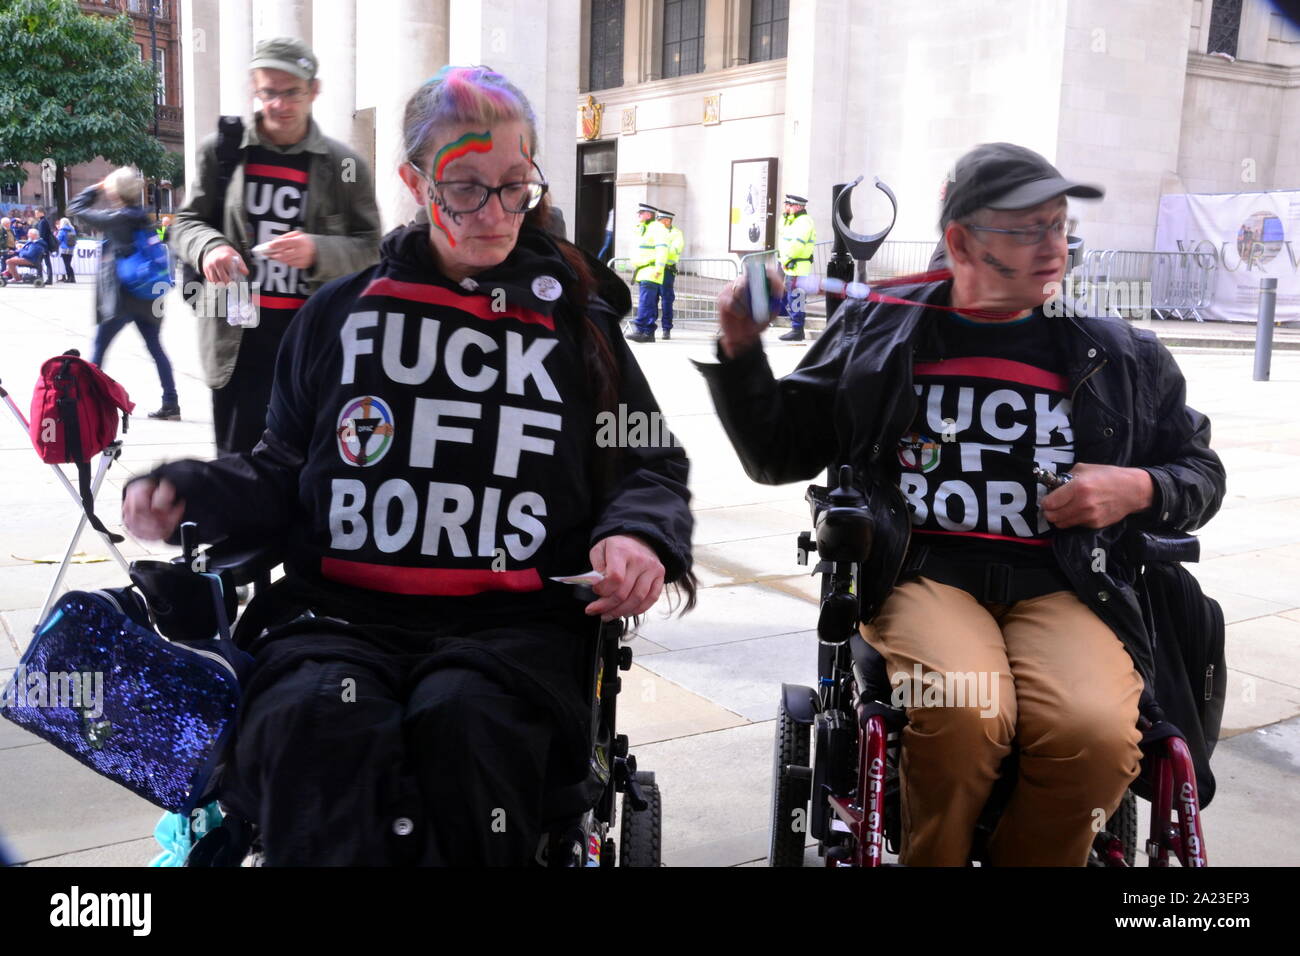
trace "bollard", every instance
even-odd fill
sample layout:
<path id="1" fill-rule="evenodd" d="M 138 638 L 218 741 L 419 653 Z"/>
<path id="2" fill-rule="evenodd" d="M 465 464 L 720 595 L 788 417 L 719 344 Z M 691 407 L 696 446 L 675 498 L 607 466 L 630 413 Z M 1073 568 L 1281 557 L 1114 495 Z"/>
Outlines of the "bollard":
<path id="1" fill-rule="evenodd" d="M 1261 281 L 1258 312 L 1254 370 L 1254 381 L 1269 381 L 1275 310 L 1277 279 L 1273 277 L 1263 277 Z"/>

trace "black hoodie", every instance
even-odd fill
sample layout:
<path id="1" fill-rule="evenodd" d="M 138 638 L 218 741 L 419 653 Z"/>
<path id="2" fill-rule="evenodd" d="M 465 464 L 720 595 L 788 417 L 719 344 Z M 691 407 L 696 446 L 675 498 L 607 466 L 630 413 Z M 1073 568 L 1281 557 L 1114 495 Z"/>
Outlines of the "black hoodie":
<path id="1" fill-rule="evenodd" d="M 636 534 L 652 544 L 672 582 L 690 570 L 691 519 L 685 451 L 661 427 L 641 430 L 652 444 L 610 450 L 597 445 L 611 435 L 609 415 L 600 419 L 583 360 L 583 339 L 589 332 L 571 303 L 576 277 L 550 236 L 526 226 L 506 261 L 458 285 L 443 276 L 432 259 L 427 225 L 396 229 L 383 240 L 379 264 L 321 287 L 295 316 L 280 349 L 265 436 L 253 453 L 209 462 L 174 462 L 155 472 L 176 484 L 204 540 L 288 537 L 288 573 L 330 597 L 326 611 L 349 618 L 408 624 L 450 615 L 518 613 L 573 604 L 572 591 L 547 579 L 590 569 L 589 548 L 612 534 Z M 621 380 L 614 421 L 661 423 L 657 403 L 618 330 L 619 316 L 595 297 L 586 306 L 617 358 Z M 612 457 L 603 471 L 595 466 L 600 455 Z"/>

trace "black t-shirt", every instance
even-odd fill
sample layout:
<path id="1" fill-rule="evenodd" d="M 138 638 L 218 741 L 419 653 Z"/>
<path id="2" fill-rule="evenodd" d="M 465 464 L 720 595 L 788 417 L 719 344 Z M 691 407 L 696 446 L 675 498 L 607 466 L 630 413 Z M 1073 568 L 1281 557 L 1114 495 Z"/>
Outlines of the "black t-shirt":
<path id="1" fill-rule="evenodd" d="M 1075 462 L 1068 383 L 1053 339 L 1051 322 L 1039 308 L 1024 319 L 981 323 L 949 312 L 937 321 L 940 360 L 920 356 L 913 367 L 919 406 L 910 431 L 899 442 L 900 485 L 911 507 L 915 547 L 925 544 L 936 557 L 960 555 L 961 562 L 997 562 L 1022 567 L 1057 567 L 1050 548 L 1052 529 L 1042 514 L 1040 501 L 1048 492 L 1031 474 L 1035 465 L 1059 474 Z"/>
<path id="2" fill-rule="evenodd" d="M 260 245 L 288 232 L 303 227 L 308 199 L 307 184 L 311 154 L 305 151 L 291 154 L 274 151 L 261 146 L 249 147 L 244 168 L 245 184 L 245 205 L 251 246 Z M 259 311 L 260 323 L 269 330 L 282 333 L 309 294 L 301 270 L 254 254 L 250 279 L 255 285 L 254 303 Z"/>

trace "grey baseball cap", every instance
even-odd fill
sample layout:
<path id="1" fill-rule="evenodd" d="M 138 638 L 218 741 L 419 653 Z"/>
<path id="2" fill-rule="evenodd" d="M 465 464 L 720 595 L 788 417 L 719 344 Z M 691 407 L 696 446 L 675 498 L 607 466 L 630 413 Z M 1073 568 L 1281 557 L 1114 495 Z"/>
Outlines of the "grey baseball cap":
<path id="1" fill-rule="evenodd" d="M 248 69 L 274 69 L 284 71 L 305 80 L 315 79 L 319 61 L 309 46 L 301 40 L 288 37 L 278 37 L 260 41 L 256 47 Z"/>
<path id="2" fill-rule="evenodd" d="M 1055 167 L 1039 154 L 1024 147 L 1008 143 L 990 143 L 977 146 L 958 160 L 945 188 L 940 223 L 941 230 L 951 221 L 961 219 L 981 208 L 1012 210 L 1030 208 L 1061 195 L 1098 200 L 1104 196 L 1104 188 L 1065 179 Z"/>

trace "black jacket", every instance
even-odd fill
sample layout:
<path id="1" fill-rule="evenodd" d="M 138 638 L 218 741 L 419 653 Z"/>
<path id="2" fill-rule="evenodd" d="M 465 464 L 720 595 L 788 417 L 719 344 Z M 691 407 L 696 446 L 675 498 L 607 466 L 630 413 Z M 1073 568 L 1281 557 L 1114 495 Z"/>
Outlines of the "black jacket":
<path id="1" fill-rule="evenodd" d="M 850 302 L 843 306 L 794 372 L 777 382 L 760 348 L 716 364 L 697 364 L 707 380 L 723 424 L 748 474 L 756 481 L 777 484 L 813 478 L 832 464 L 851 463 L 870 498 L 877 522 L 888 526 L 887 539 L 906 541 L 910 519 L 900 493 L 897 442 L 913 421 L 917 402 L 912 375 L 913 362 L 941 359 L 934 321 L 939 312 L 921 307 Z M 1153 686 L 1153 653 L 1133 585 L 1136 571 L 1125 535 L 1131 530 L 1193 531 L 1217 513 L 1225 490 L 1225 470 L 1209 446 L 1209 418 L 1185 406 L 1185 382 L 1172 356 L 1153 334 L 1112 318 L 1083 318 L 1068 314 L 1058 318 L 1062 364 L 1071 386 L 1076 461 L 1146 469 L 1154 481 L 1153 507 L 1104 529 L 1069 528 L 1053 534 L 1053 553 L 1082 601 L 1117 633 L 1149 686 Z M 950 281 L 892 290 L 900 297 L 935 304 L 948 302 Z M 896 551 L 883 570 L 882 594 L 896 581 L 904 555 Z M 870 622 L 880 603 L 863 600 L 863 620 Z"/>
<path id="2" fill-rule="evenodd" d="M 96 287 L 96 323 L 129 315 L 157 320 L 162 318 L 161 302 L 155 312 L 155 299 L 135 297 L 123 289 L 116 273 L 117 256 L 128 257 L 135 251 L 135 235 L 138 230 L 152 230 L 149 216 L 141 206 L 135 205 L 98 209 L 93 208 L 101 195 L 101 191 L 92 185 L 69 202 L 67 214 L 83 226 L 102 231 L 106 239 L 101 251 Z"/>
<path id="3" fill-rule="evenodd" d="M 297 313 L 281 345 L 265 435 L 254 452 L 210 462 L 178 461 L 155 471 L 176 484 L 204 540 L 288 535 L 288 569 L 297 579 L 330 593 L 348 620 L 363 606 L 368 621 L 398 624 L 477 612 L 513 615 L 572 603 L 572 590 L 547 579 L 590 569 L 589 548 L 613 534 L 635 534 L 651 542 L 671 583 L 689 572 L 691 527 L 686 452 L 671 440 L 616 449 L 598 447 L 600 422 L 582 356 L 587 334 L 605 336 L 621 376 L 617 399 L 627 415 L 660 421 L 657 403 L 618 329 L 619 316 L 598 298 L 584 304 L 599 330 L 591 332 L 570 299 L 576 278 L 550 235 L 526 227 L 506 261 L 459 286 L 443 276 L 432 262 L 427 226 L 398 228 L 384 239 L 379 264 L 324 285 Z M 463 592 L 449 597 L 442 584 L 454 579 L 474 582 Z"/>

